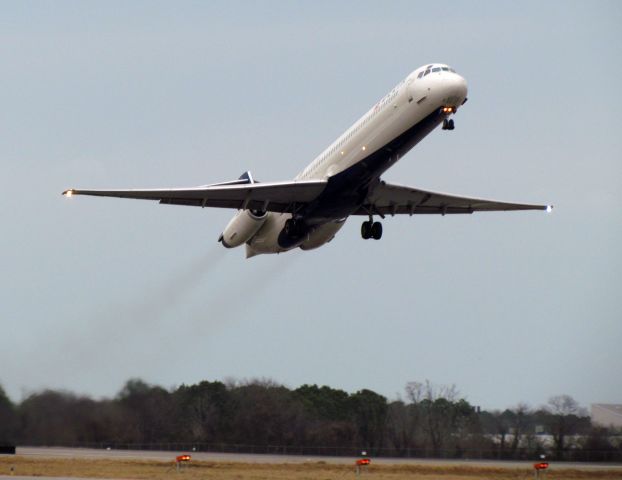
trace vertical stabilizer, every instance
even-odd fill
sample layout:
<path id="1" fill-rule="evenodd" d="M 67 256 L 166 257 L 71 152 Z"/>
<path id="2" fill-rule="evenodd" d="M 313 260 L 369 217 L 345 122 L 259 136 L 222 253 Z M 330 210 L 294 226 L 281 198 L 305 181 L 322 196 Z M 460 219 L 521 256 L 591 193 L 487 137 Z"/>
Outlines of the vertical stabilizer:
<path id="1" fill-rule="evenodd" d="M 239 178 L 239 180 L 243 180 L 247 183 L 253 184 L 256 183 L 250 171 L 245 171 Z"/>

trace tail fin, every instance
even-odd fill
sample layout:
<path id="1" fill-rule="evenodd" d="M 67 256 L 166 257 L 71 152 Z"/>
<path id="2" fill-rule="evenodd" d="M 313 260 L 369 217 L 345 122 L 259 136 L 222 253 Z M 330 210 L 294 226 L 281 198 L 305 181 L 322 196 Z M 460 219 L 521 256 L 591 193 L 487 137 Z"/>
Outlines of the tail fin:
<path id="1" fill-rule="evenodd" d="M 252 184 L 257 183 L 254 179 L 251 172 L 249 171 L 245 171 L 239 178 L 239 180 L 244 180 L 245 182 L 243 183 L 247 183 Z"/>
<path id="2" fill-rule="evenodd" d="M 213 186 L 236 185 L 252 184 L 259 183 L 255 180 L 250 171 L 246 171 L 236 180 L 212 184 Z"/>

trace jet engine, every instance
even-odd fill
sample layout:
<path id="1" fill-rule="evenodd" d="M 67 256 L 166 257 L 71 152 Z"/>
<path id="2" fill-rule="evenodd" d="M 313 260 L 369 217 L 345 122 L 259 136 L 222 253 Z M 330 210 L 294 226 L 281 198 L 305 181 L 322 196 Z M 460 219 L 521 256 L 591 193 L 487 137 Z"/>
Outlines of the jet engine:
<path id="1" fill-rule="evenodd" d="M 233 248 L 241 245 L 249 241 L 259 230 L 267 219 L 267 212 L 262 212 L 247 210 L 240 210 L 231 220 L 222 233 L 219 240 L 226 248 Z"/>
<path id="2" fill-rule="evenodd" d="M 339 230 L 345 223 L 345 218 L 340 220 L 334 221 L 320 226 L 310 233 L 307 239 L 299 246 L 303 250 L 309 250 L 320 247 L 320 246 L 331 241 Z"/>

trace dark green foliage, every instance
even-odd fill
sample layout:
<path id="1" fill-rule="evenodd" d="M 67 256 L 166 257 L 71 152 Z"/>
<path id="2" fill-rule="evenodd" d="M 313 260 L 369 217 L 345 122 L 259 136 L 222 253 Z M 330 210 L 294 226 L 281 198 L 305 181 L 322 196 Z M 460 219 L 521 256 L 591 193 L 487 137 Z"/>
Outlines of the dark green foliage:
<path id="1" fill-rule="evenodd" d="M 228 425 L 233 416 L 233 406 L 230 393 L 225 385 L 221 382 L 213 382 L 203 381 L 198 384 L 189 386 L 182 385 L 173 393 L 175 409 L 174 415 L 177 425 L 177 431 L 186 441 L 206 443 L 221 441 L 226 437 Z"/>
<path id="2" fill-rule="evenodd" d="M 122 448 L 177 448 L 180 444 L 213 449 L 228 445 L 236 451 L 346 454 L 354 455 L 363 450 L 373 455 L 467 458 L 471 457 L 533 459 L 548 447 L 539 438 L 548 433 L 553 440 L 548 453 L 560 459 L 612 460 L 620 459 L 622 450 L 612 444 L 607 430 L 591 428 L 588 416 L 567 396 L 553 397 L 548 408 L 531 411 L 525 404 L 500 412 L 481 412 L 458 395 L 455 388 L 412 382 L 406 388 L 408 401 L 389 401 L 383 396 L 366 388 L 352 394 L 326 386 L 304 385 L 293 390 L 271 381 L 263 380 L 228 384 L 206 381 L 169 390 L 146 383 L 139 379 L 130 379 L 114 399 L 96 400 L 66 392 L 47 390 L 30 395 L 17 405 L 13 404 L 0 387 L 0 443 L 17 443 L 23 445 L 73 445 Z"/>
<path id="3" fill-rule="evenodd" d="M 366 389 L 357 392 L 351 396 L 351 410 L 353 418 L 358 434 L 359 444 L 367 450 L 375 451 L 382 446 L 385 430 L 387 410 L 388 410 L 387 401 L 385 397 Z"/>
<path id="4" fill-rule="evenodd" d="M 345 391 L 325 386 L 319 387 L 316 385 L 304 385 L 293 391 L 295 396 L 301 403 L 307 412 L 322 420 L 333 421 L 343 421 L 348 419 L 350 412 L 350 395 Z"/>
<path id="5" fill-rule="evenodd" d="M 10 445 L 14 443 L 17 429 L 18 419 L 14 406 L 0 385 L 0 444 Z"/>
<path id="6" fill-rule="evenodd" d="M 120 429 L 118 441 L 125 442 L 152 443 L 175 441 L 176 436 L 176 426 L 175 407 L 171 393 L 161 387 L 149 385 L 138 379 L 132 379 L 127 382 L 118 395 L 116 401 L 120 416 L 125 419 Z"/>

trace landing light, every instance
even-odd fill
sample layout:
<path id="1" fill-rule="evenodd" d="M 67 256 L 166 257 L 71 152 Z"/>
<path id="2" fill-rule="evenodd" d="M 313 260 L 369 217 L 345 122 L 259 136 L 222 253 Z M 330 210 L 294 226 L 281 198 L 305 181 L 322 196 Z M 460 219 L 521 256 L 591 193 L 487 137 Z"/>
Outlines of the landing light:
<path id="1" fill-rule="evenodd" d="M 443 107 L 442 111 L 444 112 L 442 113 L 454 113 L 454 108 L 456 107 L 445 106 L 447 107 Z"/>
<path id="2" fill-rule="evenodd" d="M 73 190 L 68 190 L 65 192 L 65 196 L 67 197 L 71 197 L 73 194 Z"/>
<path id="3" fill-rule="evenodd" d="M 546 208 L 546 212 L 549 213 L 552 211 L 553 207 L 552 205 L 547 205 Z"/>

